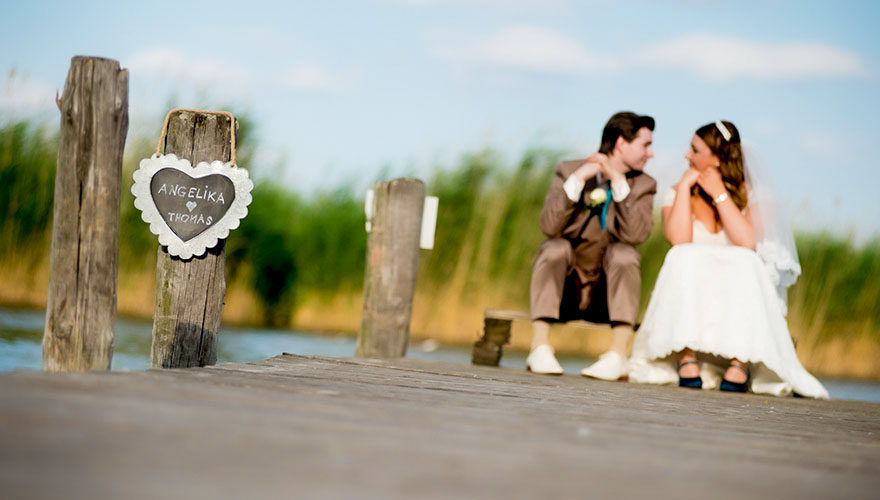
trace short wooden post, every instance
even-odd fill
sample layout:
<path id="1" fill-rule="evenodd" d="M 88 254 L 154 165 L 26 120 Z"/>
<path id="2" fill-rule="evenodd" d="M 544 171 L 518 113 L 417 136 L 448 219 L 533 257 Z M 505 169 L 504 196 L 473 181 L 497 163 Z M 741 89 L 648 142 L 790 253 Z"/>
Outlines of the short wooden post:
<path id="1" fill-rule="evenodd" d="M 418 264 L 419 242 L 426 187 L 419 179 L 402 178 L 386 182 L 377 183 L 374 188 L 375 212 L 368 239 L 362 320 L 357 342 L 356 357 L 403 357 L 406 353 L 409 337 L 409 330 Z"/>
<path id="2" fill-rule="evenodd" d="M 123 150 L 128 128 L 128 71 L 121 68 L 116 60 L 77 56 L 72 59 L 63 94 L 58 103 L 61 111 L 61 119 L 55 187 L 52 238 L 50 256 L 50 277 L 44 335 L 42 345 L 43 371 L 64 371 L 109 370 L 111 363 L 117 300 L 117 268 L 122 165 Z"/>
<path id="3" fill-rule="evenodd" d="M 156 278 L 156 292 L 150 364 L 151 368 L 169 368 L 214 365 L 217 357 L 217 337 L 225 291 L 225 241 L 221 240 L 219 244 L 201 256 L 186 260 L 169 255 L 166 248 L 160 246 L 158 250 Z M 226 115 L 180 111 L 170 115 L 164 145 L 164 153 L 188 159 L 193 166 L 203 161 L 229 161 L 231 157 L 231 134 L 236 133 L 231 118 Z"/>
<path id="4" fill-rule="evenodd" d="M 472 354 L 472 364 L 476 365 L 495 366 L 499 365 L 502 354 L 502 349 L 504 345 L 509 343 L 512 324 L 512 319 L 500 318 L 494 318 L 486 316 L 484 319 L 483 335 L 481 339 L 474 343 Z"/>

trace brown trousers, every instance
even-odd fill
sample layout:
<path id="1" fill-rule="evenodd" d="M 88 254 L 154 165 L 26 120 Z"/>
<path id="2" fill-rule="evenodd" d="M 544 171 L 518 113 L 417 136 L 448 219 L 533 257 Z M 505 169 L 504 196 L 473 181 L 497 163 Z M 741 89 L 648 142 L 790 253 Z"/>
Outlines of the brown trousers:
<path id="1" fill-rule="evenodd" d="M 541 319 L 551 322 L 562 322 L 579 319 L 600 323 L 624 323 L 635 325 L 639 304 L 641 284 L 640 255 L 632 245 L 619 242 L 610 243 L 605 250 L 600 268 L 595 262 L 579 262 L 570 241 L 564 238 L 550 238 L 542 244 L 534 261 L 530 292 L 530 313 L 533 320 Z"/>

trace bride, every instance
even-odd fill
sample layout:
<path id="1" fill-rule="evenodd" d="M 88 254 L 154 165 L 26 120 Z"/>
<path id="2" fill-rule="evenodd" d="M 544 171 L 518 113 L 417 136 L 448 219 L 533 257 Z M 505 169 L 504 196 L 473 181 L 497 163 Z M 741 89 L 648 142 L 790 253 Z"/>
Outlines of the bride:
<path id="1" fill-rule="evenodd" d="M 829 395 L 820 382 L 803 368 L 798 359 L 785 321 L 787 288 L 801 272 L 791 231 L 775 210 L 766 184 L 753 162 L 746 162 L 738 130 L 730 121 L 719 121 L 701 127 L 696 131 L 686 157 L 690 165 L 678 184 L 664 193 L 662 213 L 664 237 L 672 244 L 661 269 L 641 327 L 635 337 L 629 367 L 629 380 L 633 382 L 665 384 L 678 382 L 680 386 L 743 392 L 748 391 L 778 395 L 796 394 L 825 399 Z"/>

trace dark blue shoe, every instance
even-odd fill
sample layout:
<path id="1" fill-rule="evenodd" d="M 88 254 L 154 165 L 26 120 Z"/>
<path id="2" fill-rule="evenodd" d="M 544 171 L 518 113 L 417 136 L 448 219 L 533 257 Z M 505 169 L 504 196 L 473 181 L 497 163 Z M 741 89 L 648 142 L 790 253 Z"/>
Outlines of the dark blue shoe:
<path id="1" fill-rule="evenodd" d="M 748 391 L 748 384 L 750 377 L 750 372 L 747 366 L 737 361 L 731 361 L 730 366 L 738 369 L 744 372 L 746 376 L 746 381 L 741 383 L 730 381 L 726 379 L 722 379 L 720 386 L 720 391 L 736 392 L 743 393 Z"/>
<path id="2" fill-rule="evenodd" d="M 737 392 L 741 392 L 739 393 L 747 392 L 747 383 L 738 383 L 729 381 L 726 379 L 722 379 L 720 386 L 720 391 Z"/>
<path id="3" fill-rule="evenodd" d="M 698 389 L 702 389 L 702 380 L 700 376 L 694 377 L 683 377 L 679 376 L 679 386 L 684 387 Z M 682 367 L 691 364 L 698 364 L 698 362 L 694 360 L 679 363 L 677 368 L 679 372 Z"/>

